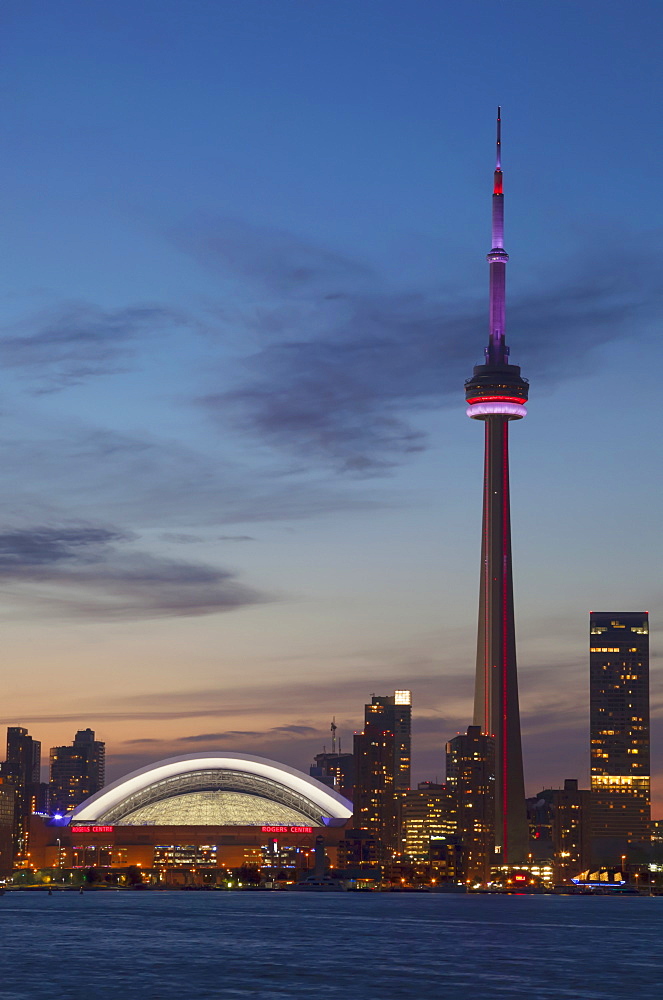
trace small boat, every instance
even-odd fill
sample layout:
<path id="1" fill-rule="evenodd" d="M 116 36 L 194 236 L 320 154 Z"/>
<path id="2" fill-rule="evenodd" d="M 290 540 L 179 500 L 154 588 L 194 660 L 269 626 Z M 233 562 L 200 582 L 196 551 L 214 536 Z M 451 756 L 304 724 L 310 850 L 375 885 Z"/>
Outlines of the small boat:
<path id="1" fill-rule="evenodd" d="M 339 881 L 328 876 L 319 876 L 312 875 L 287 887 L 291 891 L 318 892 L 345 892 L 346 888 L 344 884 Z"/>

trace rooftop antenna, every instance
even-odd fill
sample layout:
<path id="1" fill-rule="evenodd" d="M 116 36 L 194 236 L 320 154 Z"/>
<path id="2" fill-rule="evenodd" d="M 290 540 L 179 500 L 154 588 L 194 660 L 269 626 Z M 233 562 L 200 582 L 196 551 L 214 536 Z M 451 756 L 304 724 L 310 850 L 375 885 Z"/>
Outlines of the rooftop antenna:
<path id="1" fill-rule="evenodd" d="M 335 723 L 335 715 L 332 720 L 330 728 L 331 730 L 331 738 L 332 754 L 336 754 L 336 733 L 337 727 Z"/>

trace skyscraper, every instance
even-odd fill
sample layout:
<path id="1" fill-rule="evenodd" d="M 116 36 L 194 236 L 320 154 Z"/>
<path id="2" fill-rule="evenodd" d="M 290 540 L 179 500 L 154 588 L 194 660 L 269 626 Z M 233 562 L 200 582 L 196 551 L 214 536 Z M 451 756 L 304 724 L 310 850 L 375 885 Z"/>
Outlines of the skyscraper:
<path id="1" fill-rule="evenodd" d="M 509 363 L 509 351 L 505 339 L 505 281 L 508 256 L 504 249 L 504 201 L 501 162 L 501 122 L 498 108 L 497 129 L 497 153 L 492 202 L 492 248 L 487 257 L 490 275 L 490 320 L 488 345 L 485 349 L 485 363 L 475 367 L 472 378 L 466 381 L 467 416 L 485 423 L 485 439 L 482 545 L 474 721 L 482 733 L 495 738 L 495 859 L 510 864 L 524 862 L 527 852 L 527 831 L 518 696 L 512 574 L 509 480 L 508 422 L 525 417 L 528 385 L 517 366 Z"/>
<path id="2" fill-rule="evenodd" d="M 90 728 L 77 732 L 72 745 L 52 748 L 50 754 L 50 792 L 49 797 L 51 811 L 65 813 L 70 811 L 88 797 L 101 789 L 105 782 L 105 743 L 95 739 L 95 733 Z"/>
<path id="3" fill-rule="evenodd" d="M 39 793 L 41 753 L 41 743 L 29 736 L 28 730 L 22 727 L 7 727 L 7 748 L 6 761 L 0 765 L 0 773 L 5 780 L 14 787 L 14 832 L 13 836 L 15 857 L 23 856 L 27 853 L 29 830 L 29 818 L 32 812 L 36 810 Z"/>
<path id="4" fill-rule="evenodd" d="M 456 819 L 456 830 L 463 846 L 463 866 L 468 878 L 485 881 L 489 878 L 491 864 L 494 859 L 494 820 L 495 742 L 493 738 L 481 733 L 481 726 L 469 726 L 466 734 L 459 734 L 446 744 L 446 764 L 447 784 L 452 796 Z"/>
<path id="5" fill-rule="evenodd" d="M 592 833 L 594 838 L 611 838 L 625 841 L 645 841 L 649 836 L 650 801 L 649 665 L 648 612 L 591 612 L 590 617 L 590 743 L 592 804 Z"/>
<path id="6" fill-rule="evenodd" d="M 368 831 L 389 851 L 396 851 L 400 848 L 398 799 L 400 794 L 410 787 L 411 695 L 409 691 L 396 691 L 393 696 L 372 696 L 371 703 L 365 706 L 364 731 L 354 735 L 355 770 L 354 827 Z"/>

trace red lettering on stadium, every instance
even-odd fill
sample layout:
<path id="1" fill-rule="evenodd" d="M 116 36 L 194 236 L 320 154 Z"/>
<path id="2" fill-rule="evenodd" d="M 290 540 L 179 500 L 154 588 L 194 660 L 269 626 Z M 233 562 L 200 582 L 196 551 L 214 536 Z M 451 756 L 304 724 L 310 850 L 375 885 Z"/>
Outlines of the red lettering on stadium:
<path id="1" fill-rule="evenodd" d="M 262 826 L 261 832 L 266 833 L 295 833 L 299 834 L 304 833 L 312 833 L 314 828 L 307 826 Z"/>
<path id="2" fill-rule="evenodd" d="M 114 831 L 114 826 L 73 826 L 70 828 L 72 833 L 108 833 Z"/>

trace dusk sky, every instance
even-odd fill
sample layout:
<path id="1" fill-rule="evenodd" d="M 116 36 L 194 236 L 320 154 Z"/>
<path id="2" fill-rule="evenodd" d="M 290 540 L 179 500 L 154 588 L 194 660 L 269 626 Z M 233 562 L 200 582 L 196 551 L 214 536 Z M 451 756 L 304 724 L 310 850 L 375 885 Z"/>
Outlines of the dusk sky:
<path id="1" fill-rule="evenodd" d="M 483 429 L 465 416 L 463 385 L 487 342 L 487 292 L 495 110 L 502 105 L 508 272 L 507 340 L 530 385 L 529 417 L 512 426 L 512 504 L 516 614 L 527 794 L 576 776 L 588 784 L 588 611 L 650 610 L 655 789 L 663 815 L 661 464 L 663 74 L 663 11 L 660 2 L 379 0 L 5 0 L 0 7 L 0 421 L 3 725 L 26 725 L 47 751 L 89 725 L 107 742 L 109 779 L 170 754 L 222 749 L 262 754 L 306 770 L 336 720 L 346 750 L 371 695 L 413 689 L 415 780 L 444 776 L 444 741 L 471 723 L 480 548 Z"/>

